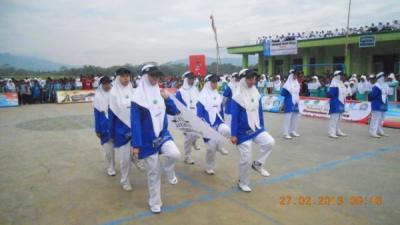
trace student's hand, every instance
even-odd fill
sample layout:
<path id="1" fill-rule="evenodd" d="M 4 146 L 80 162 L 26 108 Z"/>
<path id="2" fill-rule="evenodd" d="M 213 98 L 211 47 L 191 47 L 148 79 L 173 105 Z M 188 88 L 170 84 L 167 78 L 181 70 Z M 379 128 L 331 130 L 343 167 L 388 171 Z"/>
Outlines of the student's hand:
<path id="1" fill-rule="evenodd" d="M 161 91 L 160 89 L 160 93 L 162 97 L 166 100 L 168 98 L 168 94 L 163 88 Z"/>
<path id="2" fill-rule="evenodd" d="M 232 144 L 237 144 L 237 137 L 232 136 L 230 139 Z"/>
<path id="3" fill-rule="evenodd" d="M 100 133 L 96 133 L 96 136 L 99 138 L 101 138 L 101 134 Z"/>
<path id="4" fill-rule="evenodd" d="M 132 157 L 138 158 L 139 153 L 139 149 L 137 148 L 133 148 L 132 147 L 131 152 Z"/>

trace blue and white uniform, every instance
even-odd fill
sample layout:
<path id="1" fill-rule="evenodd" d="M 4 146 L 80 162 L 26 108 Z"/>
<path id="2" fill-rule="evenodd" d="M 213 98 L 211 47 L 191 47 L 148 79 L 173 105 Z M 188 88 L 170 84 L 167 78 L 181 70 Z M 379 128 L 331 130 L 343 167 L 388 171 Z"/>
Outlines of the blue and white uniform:
<path id="1" fill-rule="evenodd" d="M 340 130 L 339 124 L 342 114 L 345 110 L 345 99 L 347 95 L 347 90 L 343 83 L 341 79 L 342 73 L 341 71 L 335 71 L 330 85 L 328 90 L 328 94 L 330 106 L 329 112 L 330 116 L 329 127 L 328 133 L 331 138 L 338 138 L 338 136 L 348 136 Z"/>
<path id="2" fill-rule="evenodd" d="M 95 93 L 93 104 L 94 108 L 95 126 L 95 131 L 97 135 L 100 139 L 100 143 L 103 147 L 108 164 L 107 173 L 111 176 L 115 175 L 115 153 L 114 149 L 113 144 L 110 140 L 109 121 L 108 117 L 109 99 L 109 92 L 106 92 L 103 88 L 101 84 L 97 89 Z"/>
<path id="3" fill-rule="evenodd" d="M 183 74 L 183 83 L 182 87 L 178 90 L 176 94 L 176 98 L 192 112 L 196 115 L 197 111 L 196 107 L 198 100 L 199 96 L 199 92 L 196 86 L 192 85 L 189 85 L 187 76 L 186 75 L 190 73 L 189 71 Z M 192 150 L 192 146 L 196 146 L 196 142 L 199 137 L 195 135 L 188 134 L 184 134 L 184 149 L 185 155 L 184 162 L 190 164 L 194 164 L 194 160 L 192 158 L 191 154 Z"/>
<path id="4" fill-rule="evenodd" d="M 269 173 L 263 168 L 266 160 L 270 154 L 275 141 L 269 133 L 265 131 L 264 126 L 263 112 L 261 102 L 260 95 L 254 84 L 250 89 L 246 82 L 246 78 L 241 75 L 240 86 L 233 96 L 232 109 L 231 136 L 237 138 L 237 148 L 240 154 L 239 179 L 239 187 L 244 191 L 252 191 L 249 187 L 250 181 L 250 168 L 252 167 L 264 176 L 269 176 Z M 260 152 L 254 162 L 252 159 L 252 142 L 253 142 L 260 146 Z M 245 69 L 240 74 L 245 73 L 249 70 Z"/>
<path id="5" fill-rule="evenodd" d="M 235 80 L 238 75 L 238 73 L 236 72 L 234 73 L 233 73 L 227 88 L 225 90 L 223 94 L 225 106 L 224 108 L 225 110 L 224 118 L 225 122 L 228 126 L 230 126 L 231 118 L 231 111 L 232 97 L 236 90 L 239 85 L 239 82 Z"/>
<path id="6" fill-rule="evenodd" d="M 110 137 L 113 141 L 116 149 L 120 156 L 121 177 L 120 182 L 124 190 L 130 190 L 131 188 L 129 177 L 129 173 L 131 166 L 131 159 L 130 142 L 132 134 L 131 128 L 130 117 L 130 108 L 131 102 L 134 92 L 134 90 L 130 82 L 125 86 L 121 84 L 119 75 L 117 76 L 112 88 L 110 92 L 109 113 L 110 131 Z"/>
<path id="7" fill-rule="evenodd" d="M 389 87 L 385 80 L 385 76 L 383 72 L 382 72 L 377 75 L 377 82 L 373 85 L 371 93 L 369 95 L 371 102 L 371 108 L 372 108 L 370 125 L 369 132 L 372 137 L 376 137 L 385 136 L 383 129 L 383 125 L 385 114 L 388 108 L 388 101 Z"/>
<path id="8" fill-rule="evenodd" d="M 221 134 L 228 138 L 230 134 L 230 129 L 224 122 L 224 116 L 222 104 L 222 97 L 217 90 L 211 88 L 211 81 L 207 80 L 212 76 L 217 76 L 211 74 L 206 76 L 205 80 L 206 80 L 204 87 L 199 96 L 199 100 L 197 104 L 197 116 L 202 119 Z M 215 160 L 216 151 L 218 151 L 222 154 L 229 154 L 223 147 L 225 143 L 213 140 L 205 139 L 204 138 L 207 148 L 205 167 L 205 172 L 210 175 L 214 174 Z"/>
<path id="9" fill-rule="evenodd" d="M 131 110 L 131 126 L 135 128 L 133 133 L 133 137 L 131 143 L 131 147 L 139 149 L 139 158 L 144 160 L 147 165 L 147 172 L 149 199 L 148 203 L 151 211 L 157 213 L 161 211 L 162 204 L 160 186 L 161 188 L 161 178 L 160 169 L 161 165 L 159 157 L 161 154 L 165 159 L 162 166 L 170 183 L 175 185 L 178 181 L 175 172 L 174 164 L 180 159 L 180 153 L 168 129 L 168 125 L 167 114 L 175 115 L 180 113 L 170 98 L 164 99 L 161 95 L 160 89 L 158 85 L 152 85 L 149 80 L 148 71 L 156 67 L 152 65 L 143 66 L 142 72 L 142 76 L 139 82 L 132 101 Z"/>
<path id="10" fill-rule="evenodd" d="M 284 111 L 285 115 L 284 124 L 284 129 L 283 134 L 286 139 L 291 139 L 293 135 L 296 137 L 300 135 L 297 132 L 297 122 L 299 114 L 299 103 L 300 97 L 299 99 L 300 86 L 297 80 L 298 79 L 294 79 L 294 70 L 290 70 L 290 74 L 281 91 L 281 95 L 284 97 Z"/>

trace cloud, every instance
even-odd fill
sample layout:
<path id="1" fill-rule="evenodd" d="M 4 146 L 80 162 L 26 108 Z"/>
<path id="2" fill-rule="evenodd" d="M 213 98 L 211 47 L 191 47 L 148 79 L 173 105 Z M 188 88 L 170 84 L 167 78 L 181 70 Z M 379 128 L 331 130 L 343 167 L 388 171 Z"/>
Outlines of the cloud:
<path id="1" fill-rule="evenodd" d="M 176 0 L 164 1 L 160 0 L 152 1 L 92 0 L 88 1 L 66 0 L 61 1 L 41 0 L 32 1 L 14 0 L 0 0 L 0 51 L 35 56 L 74 65 L 91 64 L 105 66 L 128 63 L 137 64 L 147 61 L 157 61 L 161 63 L 180 58 L 186 58 L 190 54 L 204 53 L 210 56 L 215 55 L 215 45 L 209 19 L 210 13 L 214 14 L 221 46 L 253 44 L 258 36 L 314 30 L 324 30 L 345 27 L 346 21 L 348 0 L 325 1 L 301 0 L 264 1 L 260 0 L 234 1 L 222 0 L 218 1 L 202 0 L 180 1 Z M 376 22 L 394 21 L 400 9 L 397 0 L 385 1 L 371 1 L 353 0 L 351 25 L 355 27 Z M 225 57 L 227 51 L 222 51 Z"/>

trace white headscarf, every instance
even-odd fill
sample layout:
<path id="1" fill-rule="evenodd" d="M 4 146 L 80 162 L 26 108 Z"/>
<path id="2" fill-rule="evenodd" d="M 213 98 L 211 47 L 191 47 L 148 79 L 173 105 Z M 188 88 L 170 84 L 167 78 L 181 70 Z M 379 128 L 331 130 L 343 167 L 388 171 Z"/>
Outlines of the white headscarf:
<path id="1" fill-rule="evenodd" d="M 319 80 L 318 76 L 313 76 L 312 78 L 316 80 L 315 85 L 316 83 L 316 88 L 317 90 L 320 86 L 321 88 L 321 84 Z"/>
<path id="2" fill-rule="evenodd" d="M 200 92 L 198 101 L 203 105 L 208 113 L 210 122 L 212 124 L 214 124 L 215 120 L 216 120 L 217 116 L 222 120 L 223 120 L 221 115 L 219 113 L 221 109 L 222 97 L 218 92 L 217 90 L 213 90 L 211 87 L 211 83 L 212 82 L 208 81 L 204 84 L 204 86 L 201 92 Z"/>
<path id="3" fill-rule="evenodd" d="M 260 128 L 259 107 L 259 103 L 260 95 L 258 91 L 254 85 L 250 88 L 248 86 L 246 82 L 246 78 L 243 77 L 240 81 L 240 83 L 239 87 L 234 94 L 233 99 L 241 106 L 246 110 L 247 118 L 249 127 L 254 131 Z"/>
<path id="4" fill-rule="evenodd" d="M 189 79 L 185 77 L 183 81 L 183 85 L 182 86 L 179 90 L 182 96 L 182 97 L 185 102 L 187 106 L 191 111 L 196 112 L 196 104 L 198 100 L 199 96 L 199 92 L 196 86 L 192 85 L 189 85 L 188 80 Z"/>
<path id="5" fill-rule="evenodd" d="M 339 92 L 338 97 L 339 101 L 343 104 L 345 104 L 345 99 L 347 95 L 347 89 L 344 85 L 340 77 L 341 74 L 339 72 L 341 71 L 336 71 L 334 74 L 334 78 L 333 76 L 332 80 L 330 84 L 330 87 L 337 87 Z"/>
<path id="6" fill-rule="evenodd" d="M 138 86 L 133 97 L 132 101 L 141 106 L 149 110 L 151 117 L 154 132 L 156 137 L 158 137 L 163 127 L 166 110 L 164 99 L 161 95 L 160 90 L 158 84 L 154 85 L 151 85 L 148 75 L 144 74 L 139 81 Z"/>
<path id="7" fill-rule="evenodd" d="M 372 86 L 375 86 L 380 89 L 382 94 L 381 96 L 382 102 L 386 103 L 387 101 L 387 97 L 389 93 L 389 87 L 385 81 L 385 77 L 383 76 L 383 72 L 382 72 L 378 74 L 377 77 L 380 76 L 377 80 L 375 84 Z"/>
<path id="8" fill-rule="evenodd" d="M 292 97 L 292 103 L 294 104 L 299 103 L 299 98 L 300 86 L 297 80 L 297 79 L 292 78 L 294 77 L 294 74 L 292 72 L 283 86 L 283 88 L 284 88 L 289 91 Z"/>
<path id="9" fill-rule="evenodd" d="M 110 92 L 110 98 L 115 99 L 115 103 L 114 101 L 110 101 L 110 108 L 112 111 L 124 124 L 130 128 L 131 127 L 130 116 L 130 111 L 132 98 L 134 94 L 134 90 L 132 85 L 130 81 L 126 86 L 122 85 L 120 81 L 120 76 L 117 76 L 115 80 L 114 79 L 113 87 Z"/>
<path id="10" fill-rule="evenodd" d="M 361 94 L 363 94 L 369 90 L 369 84 L 367 80 L 365 75 L 362 75 L 360 79 L 360 82 L 357 83 L 357 91 Z"/>
<path id="11" fill-rule="evenodd" d="M 96 90 L 93 103 L 94 108 L 101 112 L 104 112 L 106 116 L 106 118 L 108 118 L 108 114 L 109 98 L 110 91 L 108 92 L 105 91 L 102 84 L 99 84 L 98 88 Z"/>
<path id="12" fill-rule="evenodd" d="M 240 81 L 236 81 L 236 78 L 233 76 L 232 76 L 230 81 L 228 85 L 231 90 L 232 94 L 233 95 L 238 87 L 239 87 Z"/>
<path id="13" fill-rule="evenodd" d="M 276 78 L 279 78 L 273 82 L 274 88 L 274 89 L 279 90 L 280 90 L 281 86 L 281 79 L 280 75 L 276 75 Z"/>

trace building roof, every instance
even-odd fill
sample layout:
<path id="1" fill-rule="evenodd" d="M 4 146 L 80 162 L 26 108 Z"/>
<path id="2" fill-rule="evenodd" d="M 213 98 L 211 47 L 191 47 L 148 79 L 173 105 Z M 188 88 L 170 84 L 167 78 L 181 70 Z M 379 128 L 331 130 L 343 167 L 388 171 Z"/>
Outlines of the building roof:
<path id="1" fill-rule="evenodd" d="M 342 37 L 322 38 L 318 39 L 298 40 L 298 48 L 305 48 L 320 47 L 340 45 L 344 45 L 346 40 L 346 36 L 340 36 Z M 353 35 L 349 36 L 348 44 L 358 44 L 360 36 L 374 35 L 376 38 L 376 42 L 398 41 L 400 46 L 400 31 L 393 31 L 395 32 L 373 33 L 369 33 L 357 35 Z M 263 51 L 263 44 L 256 44 L 252 45 L 235 46 L 227 47 L 228 53 L 233 54 L 253 54 L 258 53 Z"/>

